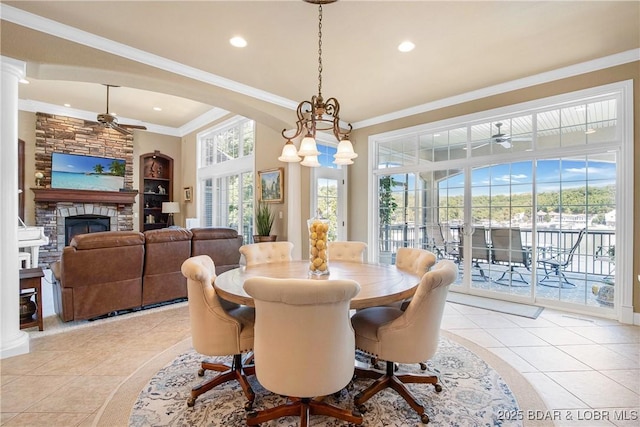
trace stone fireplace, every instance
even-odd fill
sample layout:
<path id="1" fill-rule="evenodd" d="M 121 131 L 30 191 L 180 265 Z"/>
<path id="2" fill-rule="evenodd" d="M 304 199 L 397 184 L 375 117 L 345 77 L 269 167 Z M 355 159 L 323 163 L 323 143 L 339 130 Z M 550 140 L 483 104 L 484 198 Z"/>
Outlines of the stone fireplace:
<path id="1" fill-rule="evenodd" d="M 80 119 L 40 113 L 36 113 L 35 168 L 44 174 L 40 187 L 32 188 L 34 194 L 36 226 L 43 227 L 45 235 L 49 237 L 49 244 L 40 248 L 40 265 L 44 267 L 59 259 L 67 240 L 65 232 L 65 222 L 67 218 L 85 215 L 104 217 L 112 231 L 133 231 L 133 206 L 137 192 L 133 188 L 133 136 L 95 126 L 95 122 L 90 122 Z M 125 171 L 124 190 L 119 192 L 51 188 L 51 155 L 55 152 L 121 159 L 125 159 Z"/>
<path id="2" fill-rule="evenodd" d="M 50 239 L 49 244 L 40 248 L 40 264 L 46 266 L 59 259 L 64 248 L 67 243 L 66 222 L 68 218 L 77 218 L 83 216 L 102 217 L 108 222 L 109 230 L 128 231 L 133 230 L 133 213 L 132 204 L 77 202 L 36 202 L 36 223 L 40 226 L 44 226 L 45 233 Z"/>

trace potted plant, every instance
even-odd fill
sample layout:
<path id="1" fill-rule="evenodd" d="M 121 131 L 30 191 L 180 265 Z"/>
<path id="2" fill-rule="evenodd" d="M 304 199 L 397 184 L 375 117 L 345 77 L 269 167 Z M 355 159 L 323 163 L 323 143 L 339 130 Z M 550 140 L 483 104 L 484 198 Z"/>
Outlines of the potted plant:
<path id="1" fill-rule="evenodd" d="M 255 211 L 255 216 L 256 230 L 257 234 L 253 236 L 254 243 L 269 241 L 276 241 L 277 237 L 278 236 L 270 234 L 272 229 L 275 218 L 275 213 L 271 211 L 270 205 L 261 201 L 259 201 Z"/>

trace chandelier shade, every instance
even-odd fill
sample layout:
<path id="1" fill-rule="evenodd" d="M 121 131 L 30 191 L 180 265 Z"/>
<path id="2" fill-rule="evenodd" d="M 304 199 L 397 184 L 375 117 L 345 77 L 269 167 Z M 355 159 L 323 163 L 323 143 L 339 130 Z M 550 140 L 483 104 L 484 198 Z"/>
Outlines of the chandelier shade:
<path id="1" fill-rule="evenodd" d="M 283 147 L 281 155 L 278 159 L 280 161 L 289 163 L 290 162 L 300 162 L 302 158 L 297 155 L 297 149 L 291 140 L 288 140 L 284 147 Z"/>
<path id="2" fill-rule="evenodd" d="M 340 105 L 337 99 L 332 97 L 325 101 L 322 94 L 322 5 L 332 3 L 338 0 L 304 0 L 305 2 L 318 5 L 319 14 L 318 25 L 318 94 L 313 96 L 310 101 L 306 100 L 299 103 L 296 111 L 297 117 L 295 133 L 286 129 L 282 130 L 282 135 L 287 141 L 278 160 L 285 162 L 299 162 L 301 157 L 305 158 L 300 165 L 312 167 L 320 166 L 317 158 L 320 154 L 316 144 L 316 132 L 321 131 L 331 132 L 339 143 L 336 154 L 334 154 L 334 164 L 341 165 L 353 164 L 352 159 L 358 157 L 349 138 L 352 127 L 349 123 L 345 127 L 341 126 L 339 117 Z M 301 141 L 299 150 L 294 153 L 295 146 L 292 141 L 298 139 L 304 135 Z"/>
<path id="3" fill-rule="evenodd" d="M 301 163 L 301 165 L 309 167 L 317 167 L 321 166 L 318 160 L 317 155 L 307 155 Z"/>

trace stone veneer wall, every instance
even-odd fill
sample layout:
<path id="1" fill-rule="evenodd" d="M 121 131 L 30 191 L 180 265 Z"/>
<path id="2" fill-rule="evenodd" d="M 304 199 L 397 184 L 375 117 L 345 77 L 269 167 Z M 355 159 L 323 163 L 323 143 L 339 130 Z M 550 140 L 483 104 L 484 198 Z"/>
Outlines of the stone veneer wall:
<path id="1" fill-rule="evenodd" d="M 125 189 L 133 189 L 133 136 L 97 126 L 95 122 L 91 122 L 81 119 L 41 113 L 36 113 L 35 167 L 45 175 L 41 185 L 49 189 L 51 182 L 51 154 L 55 152 L 122 159 L 126 160 L 125 169 Z M 37 202 L 35 208 L 35 218 L 36 226 L 44 227 L 45 234 L 49 237 L 49 244 L 40 248 L 40 266 L 47 267 L 52 262 L 58 260 L 64 246 L 64 222 L 66 217 L 84 214 L 96 214 L 110 217 L 111 230 L 133 230 L 133 205 L 60 202 Z"/>

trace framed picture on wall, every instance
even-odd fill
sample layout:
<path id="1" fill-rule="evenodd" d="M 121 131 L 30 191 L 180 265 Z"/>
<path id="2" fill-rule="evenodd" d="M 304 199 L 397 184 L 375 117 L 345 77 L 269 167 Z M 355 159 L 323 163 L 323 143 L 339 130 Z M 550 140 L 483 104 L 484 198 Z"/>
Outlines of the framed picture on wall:
<path id="1" fill-rule="evenodd" d="M 258 171 L 258 188 L 259 200 L 268 203 L 284 203 L 284 182 L 283 178 L 284 170 L 282 167 L 273 169 Z"/>
<path id="2" fill-rule="evenodd" d="M 190 202 L 192 201 L 192 197 L 193 187 L 189 186 L 191 187 L 185 187 L 183 188 L 184 196 L 184 201 L 186 202 Z"/>

